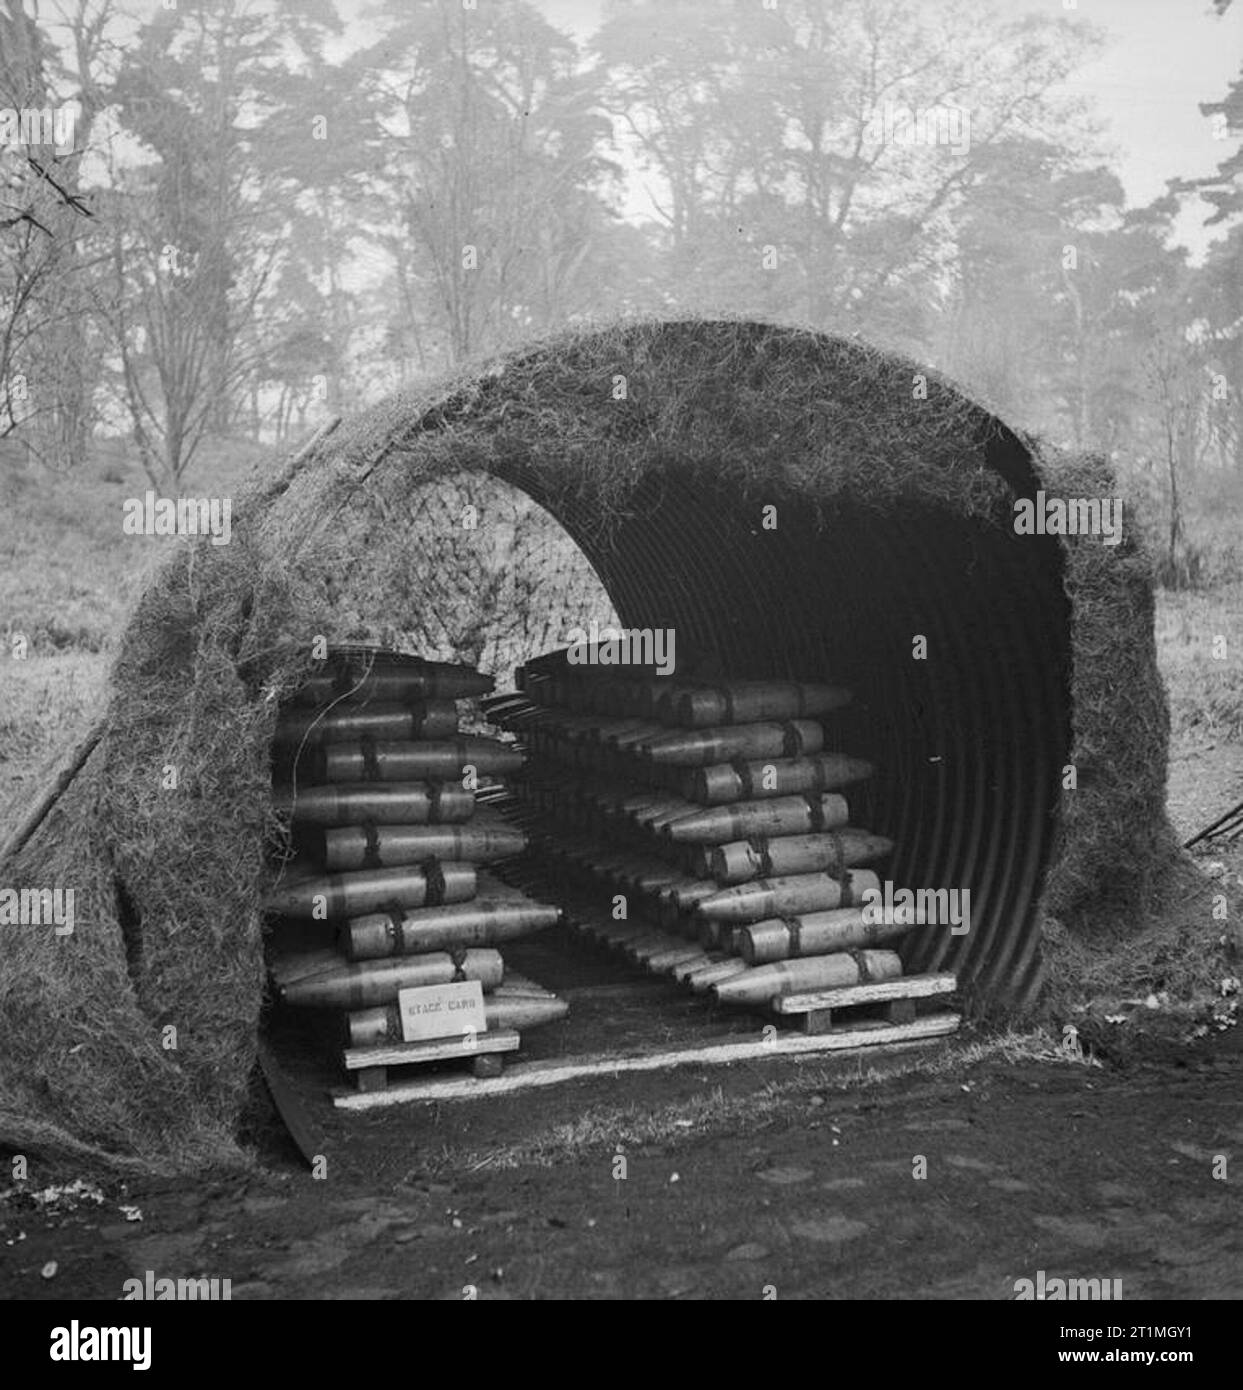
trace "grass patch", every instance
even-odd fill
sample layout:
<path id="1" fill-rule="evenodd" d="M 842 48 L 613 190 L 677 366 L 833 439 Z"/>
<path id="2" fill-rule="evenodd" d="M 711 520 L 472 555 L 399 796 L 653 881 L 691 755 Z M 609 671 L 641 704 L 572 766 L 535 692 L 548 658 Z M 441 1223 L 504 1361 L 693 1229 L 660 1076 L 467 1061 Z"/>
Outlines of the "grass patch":
<path id="1" fill-rule="evenodd" d="M 167 537 L 126 537 L 122 531 L 123 504 L 127 498 L 142 498 L 151 486 L 119 440 L 97 441 L 91 456 L 71 471 L 59 472 L 27 464 L 0 470 L 0 551 L 7 561 L 0 571 L 0 637 L 7 652 L 16 633 L 25 637 L 32 657 L 67 651 L 100 652 L 106 650 L 120 628 L 128 608 L 151 573 L 177 542 Z M 171 496 L 231 496 L 266 450 L 247 441 L 221 440 L 203 451 L 202 459 Z"/>
<path id="2" fill-rule="evenodd" d="M 1117 1001 L 1163 994 L 1176 1004 L 1190 1005 L 1219 998 L 1222 980 L 1238 973 L 1238 962 L 1243 953 L 1243 899 L 1237 880 L 1225 873 L 1210 878 L 1189 860 L 1179 870 L 1169 892 L 1138 930 L 1113 929 L 1099 934 L 1089 942 L 1063 928 L 1056 920 L 1047 921 L 1044 928 L 1049 979 L 1048 998 L 1052 1008 L 1068 1014 L 1098 1001 Z M 1220 915 L 1222 898 L 1226 906 L 1225 918 Z"/>
<path id="3" fill-rule="evenodd" d="M 97 654 L 79 651 L 19 660 L 7 660 L 4 669 L 6 698 L 0 714 L 0 821 L 7 821 L 18 807 L 25 808 L 34 791 L 62 760 L 67 745 L 83 737 L 100 708 L 106 672 L 106 659 Z"/>
<path id="4" fill-rule="evenodd" d="M 433 1162 L 435 1172 L 497 1170 L 524 1167 L 550 1167 L 575 1160 L 588 1152 L 599 1154 L 652 1146 L 672 1146 L 722 1133 L 748 1134 L 806 1113 L 808 1104 L 828 1103 L 829 1096 L 843 1097 L 914 1075 L 951 1081 L 987 1064 L 1017 1065 L 1100 1066 L 1088 1053 L 1067 1051 L 1058 1038 L 1043 1030 L 1027 1030 L 949 1044 L 934 1056 L 896 1056 L 881 1066 L 861 1052 L 854 1072 L 801 1065 L 796 1074 L 743 1096 L 726 1096 L 721 1086 L 653 1110 L 638 1104 L 591 1107 L 573 1122 L 555 1125 L 531 1139 L 490 1150 L 442 1151 Z"/>
<path id="5" fill-rule="evenodd" d="M 1243 582 L 1235 582 L 1211 591 L 1177 592 L 1163 591 L 1158 594 L 1156 631 L 1161 670 L 1169 693 L 1172 736 L 1189 743 L 1230 740 L 1243 742 Z M 1214 656 L 1214 640 L 1222 636 L 1226 641 L 1226 658 Z"/>

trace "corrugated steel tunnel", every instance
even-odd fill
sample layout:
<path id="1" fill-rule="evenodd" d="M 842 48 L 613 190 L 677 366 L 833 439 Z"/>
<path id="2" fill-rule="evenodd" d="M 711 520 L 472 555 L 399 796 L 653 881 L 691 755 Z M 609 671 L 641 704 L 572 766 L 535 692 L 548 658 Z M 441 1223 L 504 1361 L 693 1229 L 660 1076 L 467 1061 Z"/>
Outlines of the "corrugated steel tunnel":
<path id="1" fill-rule="evenodd" d="M 879 509 L 864 502 L 821 505 L 803 492 L 779 493 L 759 482 L 751 493 L 705 487 L 703 476 L 668 458 L 629 497 L 629 518 L 602 540 L 596 517 L 549 496 L 522 466 L 496 470 L 549 509 L 592 562 L 626 627 L 673 627 L 682 646 L 713 652 L 728 675 L 832 681 L 854 689 L 855 703 L 826 722 L 827 748 L 867 757 L 879 770 L 872 782 L 850 789 L 851 821 L 892 837 L 897 847 L 884 875 L 898 885 L 971 889 L 971 931 L 955 938 L 946 930 L 909 934 L 899 946 L 906 971 L 956 970 L 966 1006 L 976 1014 L 1007 1012 L 1032 1000 L 1039 983 L 1038 899 L 1054 846 L 1061 781 L 1071 742 L 1069 605 L 1063 586 L 1062 552 L 1054 537 L 1022 538 L 946 510 Z M 990 420 L 974 445 L 1019 496 L 1040 487 L 1027 452 L 1012 433 Z M 915 638 L 926 637 L 930 659 L 915 659 Z M 776 529 L 760 524 L 765 506 L 776 507 Z"/>
<path id="2" fill-rule="evenodd" d="M 675 629 L 679 651 L 712 658 L 711 675 L 824 681 L 851 686 L 855 703 L 826 721 L 831 749 L 871 760 L 877 776 L 847 790 L 852 822 L 896 842 L 883 874 L 900 887 L 971 890 L 971 931 L 915 933 L 899 943 L 907 973 L 954 969 L 967 1010 L 1008 1019 L 1037 1001 L 1042 942 L 1052 991 L 1088 952 L 1143 923 L 1164 894 L 1185 892 L 1185 867 L 1164 811 L 1170 713 L 1155 658 L 1152 568 L 1137 525 L 1114 547 L 1094 536 L 1016 535 L 1016 499 L 1110 496 L 1118 487 L 1105 460 L 1028 442 L 922 366 L 846 339 L 769 323 L 636 320 L 563 333 L 436 385 L 396 394 L 262 470 L 235 510 L 232 544 L 178 546 L 145 589 L 118 642 L 99 744 L 8 872 L 14 884 L 88 883 L 93 925 L 74 950 L 46 950 L 44 937 L 16 936 L 7 960 L 25 1009 L 5 1040 L 0 1079 L 19 1142 L 50 1135 L 175 1167 L 234 1160 L 264 1004 L 265 837 L 276 830 L 269 765 L 281 702 L 315 673 L 317 642 L 377 639 L 427 592 L 399 582 L 441 552 L 417 541 L 416 493 L 462 475 L 490 476 L 523 490 L 558 522 L 592 566 L 626 627 Z M 185 797 L 169 797 L 149 771 L 183 749 Z M 196 1042 L 176 1054 L 159 1044 L 170 1017 Z M 554 557 L 545 583 L 566 583 Z"/>

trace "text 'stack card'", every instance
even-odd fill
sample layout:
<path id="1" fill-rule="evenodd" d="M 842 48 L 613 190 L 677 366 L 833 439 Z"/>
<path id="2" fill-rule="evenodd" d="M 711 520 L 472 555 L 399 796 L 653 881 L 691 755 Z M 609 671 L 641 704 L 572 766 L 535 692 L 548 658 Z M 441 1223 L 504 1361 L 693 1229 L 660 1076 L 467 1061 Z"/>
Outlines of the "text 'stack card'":
<path id="1" fill-rule="evenodd" d="M 398 995 L 403 1040 L 408 1042 L 455 1037 L 460 1038 L 485 1032 L 487 1025 L 481 982 L 475 980 L 448 984 L 402 989 Z"/>

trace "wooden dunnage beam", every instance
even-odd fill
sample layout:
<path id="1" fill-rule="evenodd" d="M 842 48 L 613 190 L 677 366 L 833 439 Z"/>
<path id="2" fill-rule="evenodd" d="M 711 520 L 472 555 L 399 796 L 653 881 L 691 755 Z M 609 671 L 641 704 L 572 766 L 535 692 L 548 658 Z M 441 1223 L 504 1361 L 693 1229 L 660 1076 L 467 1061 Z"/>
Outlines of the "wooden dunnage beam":
<path id="1" fill-rule="evenodd" d="M 419 1101 L 481 1098 L 546 1087 L 593 1076 L 616 1076 L 624 1073 L 654 1071 L 687 1065 L 711 1065 L 810 1055 L 849 1048 L 914 1045 L 955 1031 L 961 1022 L 959 1014 L 944 1013 L 897 1025 L 876 1024 L 819 1036 L 789 1033 L 768 1041 L 754 1034 L 713 1044 L 640 1054 L 590 1055 L 577 1058 L 512 1064 L 503 1075 L 494 1079 L 439 1077 L 390 1085 L 385 1092 L 366 1094 L 343 1090 L 333 1091 L 334 1104 L 340 1108 L 355 1110 Z"/>

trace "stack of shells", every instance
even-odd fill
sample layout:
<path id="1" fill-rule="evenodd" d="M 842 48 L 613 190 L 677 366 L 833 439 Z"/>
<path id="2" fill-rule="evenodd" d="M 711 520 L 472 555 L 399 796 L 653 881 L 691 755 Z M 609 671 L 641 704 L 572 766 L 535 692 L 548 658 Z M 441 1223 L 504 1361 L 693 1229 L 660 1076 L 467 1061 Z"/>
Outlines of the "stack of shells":
<path id="1" fill-rule="evenodd" d="M 264 905 L 268 914 L 336 923 L 336 948 L 309 953 L 276 976 L 283 1000 L 292 1005 L 344 1010 L 344 1041 L 353 1048 L 402 1042 L 397 994 L 404 988 L 478 979 L 484 992 L 488 1028 L 527 1028 L 565 1017 L 569 1005 L 535 986 L 506 986 L 500 944 L 556 925 L 560 909 L 532 899 L 487 874 L 481 867 L 521 854 L 528 844 L 522 830 L 476 805 L 476 790 L 521 768 L 524 756 L 513 744 L 460 734 L 456 700 L 481 697 L 493 689 L 492 679 L 467 666 L 437 663 L 380 649 L 343 647 L 330 654 L 325 671 L 305 682 L 281 715 L 274 744 L 274 804 L 291 824 L 297 858 L 282 870 Z"/>
<path id="2" fill-rule="evenodd" d="M 649 969 L 670 972 L 693 989 L 730 1004 L 765 1006 L 778 996 L 899 978 L 902 961 L 893 949 L 876 949 L 919 923 L 878 923 L 862 910 L 865 892 L 882 890 L 875 871 L 859 867 L 887 857 L 892 841 L 852 825 L 843 789 L 875 771 L 865 760 L 826 750 L 825 719 L 851 699 L 848 691 L 824 684 L 747 680 L 683 680 L 646 668 L 599 665 L 595 648 L 556 651 L 519 668 L 519 694 L 490 701 L 489 718 L 517 735 L 530 757 L 513 790 L 525 801 L 539 846 L 577 883 L 626 899 L 627 911 L 687 941 L 642 956 Z"/>

